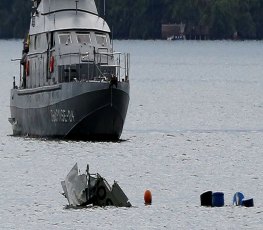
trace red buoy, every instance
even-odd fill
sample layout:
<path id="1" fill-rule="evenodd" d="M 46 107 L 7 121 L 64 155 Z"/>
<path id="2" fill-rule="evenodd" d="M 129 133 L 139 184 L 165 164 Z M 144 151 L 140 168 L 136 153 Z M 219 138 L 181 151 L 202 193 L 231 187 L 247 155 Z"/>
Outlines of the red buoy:
<path id="1" fill-rule="evenodd" d="M 29 60 L 26 61 L 26 67 L 25 65 L 26 70 L 25 73 L 26 71 L 26 76 L 29 76 L 30 75 L 29 68 L 30 67 Z"/>
<path id="2" fill-rule="evenodd" d="M 49 69 L 50 73 L 53 73 L 54 71 L 54 62 L 55 64 L 54 56 L 51 56 L 50 58 L 50 62 Z"/>
<path id="3" fill-rule="evenodd" d="M 151 205 L 152 201 L 152 195 L 150 190 L 146 190 L 144 194 L 144 197 L 145 205 Z"/>

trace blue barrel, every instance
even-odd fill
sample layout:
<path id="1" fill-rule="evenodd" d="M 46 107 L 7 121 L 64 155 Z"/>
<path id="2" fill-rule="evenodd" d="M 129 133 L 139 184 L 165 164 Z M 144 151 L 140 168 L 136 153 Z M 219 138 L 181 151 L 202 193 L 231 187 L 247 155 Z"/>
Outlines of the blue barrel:
<path id="1" fill-rule="evenodd" d="M 233 200 L 233 205 L 239 206 L 242 205 L 242 200 L 244 199 L 244 195 L 240 192 L 236 192 L 234 195 Z"/>
<path id="2" fill-rule="evenodd" d="M 251 199 L 243 199 L 242 202 L 242 206 L 249 207 L 253 207 L 254 206 L 254 202 L 252 197 Z"/>
<path id="3" fill-rule="evenodd" d="M 223 207 L 224 205 L 224 193 L 222 192 L 216 192 L 212 194 L 212 206 L 215 207 Z"/>

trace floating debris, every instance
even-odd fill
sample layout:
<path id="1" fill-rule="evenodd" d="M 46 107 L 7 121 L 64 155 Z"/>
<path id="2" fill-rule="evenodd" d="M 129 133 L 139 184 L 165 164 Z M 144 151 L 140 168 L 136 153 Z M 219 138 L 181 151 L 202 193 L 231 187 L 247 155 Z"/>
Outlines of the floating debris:
<path id="1" fill-rule="evenodd" d="M 202 206 L 206 206 L 211 207 L 212 205 L 212 191 L 207 191 L 200 195 L 201 205 Z"/>
<path id="2" fill-rule="evenodd" d="M 240 192 L 236 192 L 234 195 L 233 200 L 233 205 L 239 206 L 250 207 L 254 207 L 254 202 L 253 198 L 245 199 L 244 195 Z"/>
<path id="3" fill-rule="evenodd" d="M 214 192 L 212 195 L 212 206 L 215 207 L 223 207 L 224 205 L 224 193 L 222 192 Z"/>
<path id="4" fill-rule="evenodd" d="M 222 192 L 217 192 L 207 191 L 200 195 L 201 205 L 201 206 L 216 207 L 220 207 L 224 206 L 224 193 Z"/>
<path id="5" fill-rule="evenodd" d="M 253 198 L 249 198 L 251 199 L 243 199 L 242 202 L 242 206 L 247 207 L 254 207 L 254 203 Z"/>
<path id="6" fill-rule="evenodd" d="M 236 192 L 234 195 L 233 200 L 233 205 L 240 206 L 242 205 L 242 200 L 244 199 L 244 195 L 240 192 Z"/>
<path id="7" fill-rule="evenodd" d="M 209 191 L 202 193 L 200 196 L 201 206 L 216 207 L 223 207 L 224 205 L 224 193 L 222 192 L 216 192 Z M 238 206 L 250 207 L 254 207 L 254 202 L 253 198 L 245 199 L 243 194 L 241 192 L 237 192 L 234 194 L 233 201 L 233 205 Z"/>
<path id="8" fill-rule="evenodd" d="M 116 181 L 113 182 L 112 188 L 105 179 L 97 173 L 95 174 L 89 174 L 89 164 L 87 167 L 86 174 L 78 175 L 78 167 L 77 162 L 67 175 L 65 180 L 61 182 L 62 187 L 64 192 L 63 195 L 68 199 L 69 205 L 74 207 L 79 206 L 85 206 L 91 204 L 95 206 L 105 206 L 128 207 L 132 207 L 127 197 Z"/>

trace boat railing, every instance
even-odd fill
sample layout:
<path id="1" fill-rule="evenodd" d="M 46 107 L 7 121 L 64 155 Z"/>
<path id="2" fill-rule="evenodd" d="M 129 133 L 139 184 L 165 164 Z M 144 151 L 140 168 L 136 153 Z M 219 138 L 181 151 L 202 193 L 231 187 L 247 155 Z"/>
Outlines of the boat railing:
<path id="1" fill-rule="evenodd" d="M 19 88 L 21 86 L 22 80 L 22 70 L 23 72 L 21 64 L 19 64 Z M 14 58 L 16 59 L 11 59 L 12 62 L 21 62 L 21 58 Z"/>
<path id="2" fill-rule="evenodd" d="M 47 63 L 50 57 L 47 57 L 43 59 L 40 65 L 46 67 L 42 68 L 43 73 L 41 73 L 42 76 L 46 76 L 46 79 L 54 79 L 51 84 L 58 83 L 76 81 L 104 81 L 109 82 L 112 78 L 116 78 L 119 81 L 128 81 L 129 77 L 130 65 L 130 53 L 110 52 L 106 49 L 100 49 L 99 52 L 95 52 L 91 54 L 87 53 L 78 52 L 72 53 L 58 54 L 57 56 L 52 53 L 57 61 L 56 65 L 57 67 L 57 74 L 52 77 L 49 71 L 49 63 Z M 23 78 L 25 74 L 25 67 L 19 64 L 19 82 L 20 80 L 19 88 L 23 87 Z M 38 55 L 35 53 L 27 55 L 30 59 L 34 59 Z M 16 59 L 12 59 L 12 61 L 21 61 L 21 57 Z M 32 86 L 30 83 L 27 88 L 31 88 Z M 45 51 L 44 53 L 37 53 L 39 54 L 44 55 Z M 31 79 L 32 78 L 27 78 L 27 80 Z M 55 74 L 55 71 L 52 73 Z M 51 56 L 52 54 L 48 54 Z"/>
<path id="3" fill-rule="evenodd" d="M 97 51 L 99 51 L 91 55 L 88 53 L 81 53 L 81 52 L 61 54 L 59 55 L 58 72 L 59 77 L 58 82 L 82 81 L 110 81 L 114 77 L 118 79 L 118 81 L 126 81 L 129 79 L 130 63 L 130 54 L 126 53 L 114 52 L 107 52 L 107 49 L 101 49 Z M 65 62 L 64 58 L 69 59 Z M 63 63 L 68 63 L 64 65 Z"/>
<path id="4" fill-rule="evenodd" d="M 116 77 L 117 77 L 118 81 L 127 81 L 129 77 L 130 56 L 130 55 L 126 53 L 115 52 L 113 53 L 103 52 L 97 53 L 98 56 L 100 61 L 95 63 L 98 69 L 99 69 L 101 74 L 105 77 L 105 72 L 100 71 L 104 68 L 111 68 L 115 70 L 115 73 L 112 74 Z M 103 60 L 102 56 L 106 56 L 107 57 L 107 61 L 106 62 L 101 60 Z M 111 65 L 110 63 L 109 63 L 109 59 L 114 60 Z"/>

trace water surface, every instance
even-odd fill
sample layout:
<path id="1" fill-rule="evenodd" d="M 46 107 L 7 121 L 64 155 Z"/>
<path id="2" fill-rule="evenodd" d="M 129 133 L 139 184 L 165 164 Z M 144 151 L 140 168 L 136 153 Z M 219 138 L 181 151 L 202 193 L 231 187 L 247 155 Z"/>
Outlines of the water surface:
<path id="1" fill-rule="evenodd" d="M 22 40 L 2 41 L 0 43 L 1 76 L 0 81 L 0 178 L 0 217 L 1 229 L 263 229 L 263 180 L 262 176 L 263 122 L 263 101 L 262 97 L 263 79 L 263 43 L 255 41 L 245 42 L 215 41 L 115 41 L 115 49 L 131 53 L 131 99 L 121 143 L 55 141 L 11 136 L 12 132 L 11 127 L 7 120 L 9 116 L 9 91 L 12 86 L 12 77 L 19 75 L 18 63 L 9 62 L 11 58 L 21 57 Z M 100 173 L 112 184 L 116 179 L 129 198 L 134 207 L 130 208 L 112 208 L 66 209 L 67 201 L 60 193 L 62 189 L 60 183 L 76 161 L 83 173 L 88 162 L 91 171 Z M 208 208 L 200 207 L 199 194 L 208 190 L 225 192 L 225 208 Z M 255 208 L 232 207 L 232 197 L 236 191 L 242 191 L 247 198 L 254 197 Z M 143 194 L 146 189 L 151 189 L 153 196 L 153 203 L 150 207 L 143 204 Z"/>

